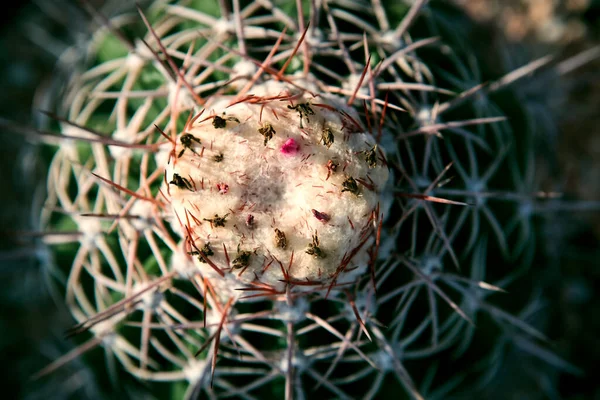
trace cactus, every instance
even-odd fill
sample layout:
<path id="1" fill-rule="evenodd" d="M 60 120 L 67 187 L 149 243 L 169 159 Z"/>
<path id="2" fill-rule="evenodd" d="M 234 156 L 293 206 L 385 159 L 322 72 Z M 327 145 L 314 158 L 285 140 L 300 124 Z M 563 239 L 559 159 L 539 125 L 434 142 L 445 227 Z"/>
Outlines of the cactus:
<path id="1" fill-rule="evenodd" d="M 44 134 L 56 146 L 48 172 L 48 197 L 41 219 L 47 230 L 63 232 L 54 242 L 56 258 L 69 260 L 65 297 L 77 325 L 68 333 L 81 342 L 74 351 L 48 365 L 37 376 L 50 374 L 76 356 L 102 346 L 110 369 L 124 369 L 140 380 L 172 382 L 174 397 L 306 398 L 313 392 L 332 398 L 380 398 L 399 386 L 409 398 L 446 398 L 475 376 L 475 389 L 485 384 L 493 359 L 482 358 L 469 370 L 465 355 L 482 319 L 491 343 L 511 343 L 531 356 L 573 373 L 576 369 L 544 348 L 545 335 L 526 321 L 532 310 L 525 308 L 519 316 L 504 310 L 493 301 L 532 262 L 531 220 L 540 201 L 552 195 L 532 188 L 534 137 L 518 130 L 504 116 L 514 111 L 497 103 L 500 90 L 549 64 L 551 57 L 541 58 L 487 84 L 461 34 L 442 17 L 445 6 L 420 0 L 383 7 L 382 1 L 272 2 L 154 1 L 153 2 L 148 8 L 106 19 L 87 49 L 88 70 L 73 77 L 56 112 L 61 135 Z M 465 370 L 437 372 L 436 356 L 451 352 Z M 488 264 L 500 264 L 505 270 L 493 269 L 487 284 Z"/>

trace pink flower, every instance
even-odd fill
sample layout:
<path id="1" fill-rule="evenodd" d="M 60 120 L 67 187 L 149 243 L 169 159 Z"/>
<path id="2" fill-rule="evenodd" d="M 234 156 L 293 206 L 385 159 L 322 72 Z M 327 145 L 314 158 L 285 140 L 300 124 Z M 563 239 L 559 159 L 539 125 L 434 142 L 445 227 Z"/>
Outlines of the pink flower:
<path id="1" fill-rule="evenodd" d="M 289 156 L 294 155 L 298 152 L 300 147 L 296 141 L 292 138 L 290 138 L 282 145 L 280 150 L 282 154 L 287 155 Z"/>
<path id="2" fill-rule="evenodd" d="M 228 193 L 229 187 L 227 184 L 220 182 L 222 183 L 217 183 L 217 188 L 220 194 L 224 194 Z"/>

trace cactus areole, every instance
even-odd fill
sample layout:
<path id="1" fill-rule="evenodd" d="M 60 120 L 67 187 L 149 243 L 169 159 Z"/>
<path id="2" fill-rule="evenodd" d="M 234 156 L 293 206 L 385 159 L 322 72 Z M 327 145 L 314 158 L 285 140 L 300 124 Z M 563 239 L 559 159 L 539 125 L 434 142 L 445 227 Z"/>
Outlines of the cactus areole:
<path id="1" fill-rule="evenodd" d="M 279 291 L 291 284 L 296 289 L 333 286 L 344 281 L 348 282 L 367 272 L 377 232 L 380 197 L 389 175 L 384 153 L 376 145 L 376 140 L 362 127 L 354 110 L 333 95 L 318 95 L 308 80 L 290 83 L 271 81 L 254 85 L 248 97 L 214 95 L 196 118 L 191 119 L 177 138 L 176 148 L 165 172 L 172 212 L 171 224 L 183 239 L 184 250 L 193 260 L 194 268 L 182 272 L 230 278 L 243 283 L 259 281 Z M 225 298 L 234 295 L 235 285 L 214 283 Z M 333 172 L 330 165 L 338 165 Z M 204 250 L 210 248 L 210 255 Z"/>

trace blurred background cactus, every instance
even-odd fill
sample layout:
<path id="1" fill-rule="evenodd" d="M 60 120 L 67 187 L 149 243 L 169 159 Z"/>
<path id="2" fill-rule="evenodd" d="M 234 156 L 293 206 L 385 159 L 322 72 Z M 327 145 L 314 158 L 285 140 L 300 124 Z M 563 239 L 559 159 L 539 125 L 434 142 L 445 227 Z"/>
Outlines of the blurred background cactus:
<path id="1" fill-rule="evenodd" d="M 43 17 L 26 19 L 30 37 L 59 60 L 50 80 L 36 90 L 35 107 L 50 113 L 4 115 L 3 126 L 15 148 L 4 161 L 19 189 L 11 192 L 33 194 L 5 202 L 19 211 L 25 203 L 30 212 L 7 212 L 2 226 L 20 230 L 15 239 L 26 246 L 5 245 L 2 270 L 13 288 L 3 294 L 11 329 L 4 340 L 5 357 L 24 360 L 7 374 L 25 383 L 18 396 L 68 398 L 285 398 L 391 398 L 544 398 L 585 398 L 594 394 L 593 382 L 584 374 L 599 357 L 592 351 L 598 326 L 593 311 L 598 271 L 584 266 L 598 260 L 597 240 L 574 211 L 588 215 L 598 209 L 593 197 L 581 201 L 561 177 L 557 146 L 566 137 L 559 129 L 562 113 L 569 112 L 567 74 L 598 57 L 597 47 L 565 60 L 548 56 L 530 60 L 487 29 L 473 23 L 449 2 L 320 1 L 214 1 L 143 1 L 140 10 L 124 2 L 84 2 L 82 7 L 37 2 Z M 198 147 L 182 137 L 195 124 L 205 124 L 220 135 L 215 119 L 223 110 L 210 108 L 215 99 L 247 93 L 274 80 L 284 80 L 285 90 L 236 100 L 305 129 L 297 140 L 319 149 L 301 155 L 334 151 L 345 136 L 369 131 L 365 150 L 352 149 L 353 161 L 390 170 L 391 190 L 380 189 L 363 170 L 354 188 L 325 162 L 315 179 L 340 187 L 333 198 L 352 199 L 376 192 L 381 206 L 373 208 L 360 242 L 318 262 L 332 263 L 335 272 L 300 280 L 293 274 L 294 253 L 282 261 L 259 246 L 236 266 L 251 267 L 250 256 L 266 260 L 242 280 L 234 262 L 245 252 L 223 246 L 213 258 L 194 230 L 204 219 L 216 225 L 212 211 L 181 223 L 171 210 L 172 190 L 196 191 L 196 182 L 164 174 L 184 153 L 193 161 L 209 138 L 197 136 Z M 39 82 L 38 63 L 26 63 L 23 57 L 5 63 L 13 87 Z M 322 117 L 314 104 L 330 107 L 341 123 L 332 144 L 315 125 Z M 264 135 L 264 154 L 293 134 L 278 128 L 270 143 Z M 235 209 L 226 228 L 239 233 L 248 216 Z M 296 258 L 319 255 L 320 242 L 314 239 Z M 314 210 L 311 223 L 326 226 L 331 215 Z M 260 275 L 268 268 L 277 269 L 280 286 Z M 49 23 L 49 15 L 70 27 L 64 31 Z M 369 151 L 376 142 L 382 153 L 369 159 Z M 13 136 L 38 144 L 26 146 Z M 342 202 L 333 212 L 350 207 Z"/>

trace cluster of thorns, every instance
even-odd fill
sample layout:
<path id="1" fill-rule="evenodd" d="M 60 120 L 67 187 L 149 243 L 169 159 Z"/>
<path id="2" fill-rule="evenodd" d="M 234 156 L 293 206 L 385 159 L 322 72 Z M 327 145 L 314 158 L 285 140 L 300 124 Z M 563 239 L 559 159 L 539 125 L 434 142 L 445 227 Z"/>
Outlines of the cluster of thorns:
<path id="1" fill-rule="evenodd" d="M 347 271 L 354 256 L 366 246 L 370 238 L 375 234 L 375 243 L 369 251 L 370 257 L 369 267 L 374 290 L 375 286 L 374 268 L 379 246 L 383 218 L 378 207 L 371 214 L 368 221 L 362 228 L 359 244 L 345 253 L 335 272 L 324 281 L 295 280 L 290 274 L 295 256 L 292 252 L 286 268 L 279 260 L 274 258 L 263 267 L 263 271 L 273 264 L 278 264 L 282 272 L 285 289 L 279 290 L 256 279 L 240 290 L 256 293 L 241 298 L 259 297 L 292 300 L 298 296 L 308 295 L 312 291 L 290 292 L 294 286 L 313 287 L 315 293 L 327 287 L 327 297 L 334 288 L 343 289 L 354 282 L 338 283 L 338 279 Z M 235 101 L 265 105 L 274 100 L 281 100 L 281 97 L 260 97 L 246 94 L 264 73 L 269 74 L 273 80 L 283 81 L 305 93 L 315 94 L 299 86 L 284 74 L 290 63 L 304 43 L 308 25 L 281 70 L 275 70 L 271 65 L 271 59 L 277 51 L 286 33 L 285 28 L 264 62 L 257 61 L 242 53 L 219 44 L 224 49 L 254 63 L 259 69 L 238 94 Z M 141 296 L 176 277 L 178 271 L 173 271 L 155 280 L 143 289 L 120 301 L 77 325 L 69 331 L 69 335 L 78 334 L 89 330 L 98 323 L 120 312 L 129 313 L 136 309 L 132 306 L 139 303 Z M 210 280 L 202 278 L 205 285 L 204 324 L 206 328 L 206 297 L 211 296 L 218 303 L 222 317 L 218 327 L 196 354 L 200 353 L 213 343 L 211 387 L 213 381 L 222 329 L 227 329 L 227 317 L 234 301 L 233 297 L 224 305 L 219 302 Z M 199 96 L 170 56 L 156 31 L 152 28 L 142 11 L 138 8 L 143 21 L 155 39 L 164 58 L 151 47 L 147 45 L 159 63 L 165 67 L 179 84 L 184 85 L 198 105 L 204 105 L 206 101 Z M 198 248 L 193 238 L 189 223 L 184 224 L 187 234 L 185 242 L 190 256 L 197 256 L 201 262 L 209 264 L 220 276 L 224 276 L 224 271 L 209 259 L 215 253 L 209 242 Z M 176 141 L 176 131 L 170 136 L 157 127 L 158 131 L 173 145 L 172 158 L 181 158 L 187 150 L 201 157 L 194 148 L 201 145 L 201 140 L 186 132 L 179 138 L 182 148 L 179 153 L 175 153 Z M 133 144 L 107 138 L 87 128 L 65 120 L 69 124 L 97 135 L 99 137 L 76 139 L 116 146 L 157 151 L 160 145 Z M 309 116 L 314 115 L 313 106 L 334 109 L 326 104 L 297 103 L 288 105 L 288 109 L 296 111 L 300 118 L 300 128 L 303 128 L 303 120 L 309 121 Z M 165 208 L 163 202 L 128 189 L 108 179 L 94 174 L 101 181 L 139 200 L 152 202 L 156 207 Z M 342 192 L 360 195 L 359 183 L 372 190 L 373 185 L 369 180 L 348 176 L 342 183 Z M 363 152 L 365 161 L 371 169 L 380 164 L 387 165 L 383 154 L 376 144 Z M 244 270 L 249 264 L 252 253 L 238 247 L 236 256 L 231 263 L 231 268 Z M 183 190 L 195 191 L 196 183 L 175 173 L 169 183 Z M 325 258 L 326 254 L 320 246 L 318 235 L 314 234 L 305 252 L 318 258 Z M 214 129 L 226 128 L 228 122 L 240 122 L 236 117 L 215 116 L 211 116 Z M 277 132 L 270 123 L 265 123 L 257 131 L 263 136 L 265 147 Z M 320 142 L 328 148 L 334 144 L 335 136 L 330 128 L 323 127 Z M 360 79 L 347 104 L 353 105 L 370 65 L 370 56 Z M 356 131 L 368 131 L 351 116 L 340 110 L 335 110 L 345 117 L 344 121 Z M 274 239 L 278 247 L 286 248 L 287 241 L 284 233 L 276 229 Z M 349 292 L 345 290 L 362 330 L 370 337 Z M 215 227 L 225 226 L 228 214 L 207 219 Z M 388 102 L 386 96 L 381 114 L 377 138 L 380 139 Z M 327 163 L 327 179 L 339 169 L 339 164 L 330 159 Z M 329 221 L 328 214 L 313 210 L 313 216 L 322 221 Z M 38 373 L 37 377 L 47 374 L 64 361 L 49 366 Z M 185 126 L 189 127 L 202 114 L 203 110 L 193 118 L 191 114 Z M 310 60 L 305 50 L 305 70 L 309 69 Z M 223 154 L 216 154 L 212 161 L 219 162 L 223 160 Z M 371 132 L 370 113 L 366 111 L 368 130 Z M 225 245 L 223 246 L 228 266 L 230 264 Z M 373 115 L 377 114 L 373 104 Z"/>

